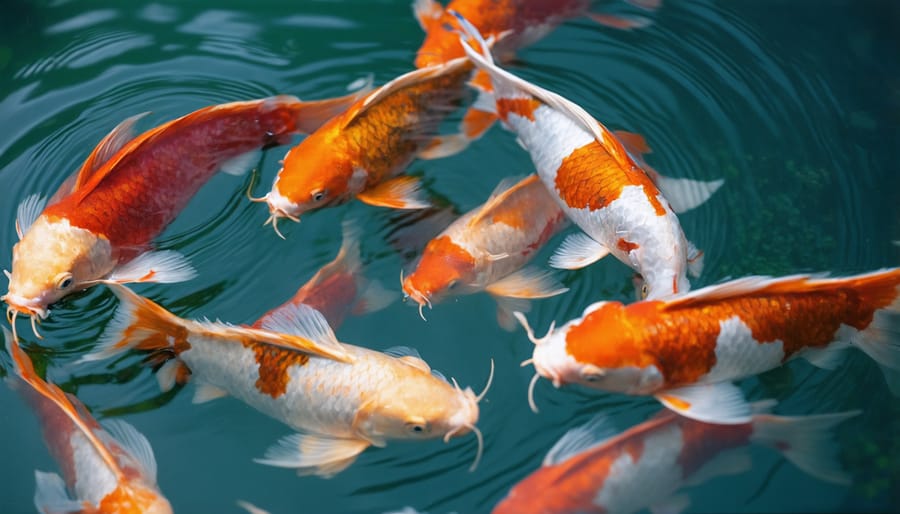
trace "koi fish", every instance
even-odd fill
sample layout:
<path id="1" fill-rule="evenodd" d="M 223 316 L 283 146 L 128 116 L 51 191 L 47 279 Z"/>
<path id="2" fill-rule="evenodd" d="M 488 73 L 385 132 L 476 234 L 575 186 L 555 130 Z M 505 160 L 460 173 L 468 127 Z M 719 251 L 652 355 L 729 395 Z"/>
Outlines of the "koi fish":
<path id="1" fill-rule="evenodd" d="M 472 23 L 488 39 L 497 40 L 494 52 L 502 62 L 512 60 L 516 50 L 534 43 L 547 35 L 568 19 L 586 15 L 604 26 L 627 30 L 648 26 L 652 20 L 643 16 L 621 16 L 588 12 L 592 2 L 588 0 L 453 0 L 445 8 L 436 0 L 414 0 L 413 7 L 415 16 L 426 36 L 416 55 L 415 66 L 420 68 L 446 62 L 465 55 L 458 36 L 459 25 L 452 12 L 458 12 Z M 460 152 L 486 132 L 497 119 L 493 103 L 493 91 L 489 75 L 478 71 L 469 84 L 479 92 L 476 102 L 468 109 L 462 121 L 460 133 L 435 137 L 430 148 L 422 154 L 426 158 L 444 157 Z M 631 4 L 651 13 L 661 6 L 662 0 L 626 0 Z"/>
<path id="2" fill-rule="evenodd" d="M 301 214 L 312 210 L 344 203 L 355 197 L 371 205 L 402 209 L 420 209 L 429 205 L 422 193 L 417 179 L 401 174 L 437 132 L 440 122 L 457 106 L 464 93 L 464 85 L 472 71 L 472 64 L 464 57 L 450 62 L 409 72 L 389 82 L 353 104 L 348 110 L 332 119 L 291 149 L 286 155 L 271 190 L 261 198 L 250 198 L 255 201 L 268 203 L 270 215 L 266 223 L 271 223 L 277 234 L 282 237 L 276 222 L 282 217 L 298 222 Z"/>
<path id="3" fill-rule="evenodd" d="M 478 403 L 483 396 L 451 384 L 409 348 L 394 348 L 383 353 L 339 342 L 321 314 L 304 304 L 281 309 L 265 321 L 261 330 L 218 322 L 181 320 L 153 302 L 112 281 L 108 285 L 120 301 L 120 306 L 95 351 L 83 357 L 81 361 L 93 361 L 110 357 L 131 348 L 168 353 L 176 358 L 157 372 L 161 387 L 173 383 L 180 363 L 186 365 L 197 388 L 193 400 L 197 404 L 229 394 L 298 431 L 271 446 L 259 463 L 297 469 L 299 473 L 329 477 L 348 467 L 368 446 L 384 447 L 388 439 L 448 439 L 474 432 L 479 443 L 473 469 L 480 458 L 483 442 L 477 427 Z"/>
<path id="4" fill-rule="evenodd" d="M 173 251 L 149 251 L 151 242 L 179 213 L 198 189 L 219 169 L 232 174 L 242 173 L 251 167 L 260 148 L 287 143 L 292 134 L 311 131 L 361 95 L 355 92 L 347 97 L 303 103 L 294 97 L 284 96 L 207 107 L 133 137 L 133 127 L 143 114 L 126 119 L 100 142 L 77 173 L 62 185 L 49 204 L 37 196 L 29 196 L 18 208 L 16 226 L 20 240 L 13 248 L 12 274 L 8 272 L 9 290 L 2 298 L 8 305 L 7 313 L 15 331 L 16 314 L 30 315 L 37 336 L 34 320 L 47 318 L 50 305 L 72 293 L 89 287 L 101 279 L 122 282 L 177 282 L 193 278 L 194 271 L 183 256 Z"/>
<path id="5" fill-rule="evenodd" d="M 900 395 L 900 267 L 844 278 L 814 278 L 804 274 L 778 278 L 751 276 L 701 289 L 673 299 L 636 302 L 626 306 L 618 302 L 599 302 L 587 307 L 582 315 L 537 340 L 522 314 L 516 314 L 536 346 L 532 357 L 537 374 L 552 380 L 555 386 L 575 382 L 593 388 L 633 395 L 653 395 L 667 407 L 687 417 L 713 423 L 747 423 L 751 411 L 739 388 L 730 383 L 777 367 L 789 360 L 800 356 L 819 368 L 833 369 L 843 361 L 846 348 L 855 346 L 874 359 L 882 368 L 892 393 Z M 529 394 L 533 410 L 533 379 Z"/>
<path id="6" fill-rule="evenodd" d="M 377 311 L 387 306 L 394 298 L 394 293 L 387 291 L 376 281 L 368 281 L 361 273 L 362 266 L 359 253 L 358 231 L 352 223 L 345 222 L 343 230 L 343 243 L 335 259 L 321 268 L 314 276 L 302 286 L 290 300 L 266 313 L 253 324 L 252 328 L 261 328 L 271 319 L 280 316 L 279 311 L 292 309 L 294 305 L 305 304 L 321 313 L 332 328 L 336 330 L 349 313 L 365 313 Z"/>
<path id="7" fill-rule="evenodd" d="M 504 125 L 516 133 L 522 146 L 529 152 L 543 182 L 554 195 L 565 213 L 584 232 L 568 237 L 551 260 L 551 266 L 570 269 L 584 267 L 611 253 L 643 276 L 648 286 L 648 298 L 654 299 L 689 291 L 690 285 L 686 273 L 699 274 L 701 266 L 700 252 L 687 242 L 675 212 L 662 192 L 608 129 L 573 102 L 513 75 L 496 65 L 476 29 L 461 16 L 460 22 L 467 34 L 481 45 L 482 52 L 476 51 L 463 36 L 460 42 L 477 67 L 489 73 L 495 91 L 497 112 Z M 680 179 L 681 187 L 670 192 L 691 191 L 704 201 L 721 185 L 721 181 L 707 182 Z"/>
<path id="8" fill-rule="evenodd" d="M 541 467 L 513 487 L 508 494 L 493 510 L 493 514 L 555 514 L 588 512 L 633 513 L 648 508 L 653 512 L 681 512 L 688 506 L 689 498 L 674 494 L 683 487 L 697 485 L 719 476 L 739 474 L 749 470 L 752 463 L 748 446 L 753 443 L 774 449 L 803 471 L 821 480 L 840 485 L 849 485 L 850 479 L 833 454 L 835 444 L 832 429 L 845 420 L 860 413 L 856 411 L 831 414 L 788 417 L 763 413 L 775 401 L 765 401 L 754 404 L 755 412 L 748 422 L 734 425 L 708 424 L 666 412 L 623 432 L 615 429 L 612 422 L 601 413 L 584 425 L 570 430 L 548 452 Z"/>
<path id="9" fill-rule="evenodd" d="M 57 474 L 39 471 L 35 472 L 36 485 L 35 504 L 39 511 L 46 514 L 67 512 L 136 514 L 141 513 L 163 514 L 173 512 L 169 502 L 160 492 L 156 482 L 157 467 L 152 449 L 146 438 L 131 425 L 121 420 L 107 420 L 99 424 L 76 397 L 67 394 L 54 384 L 45 381 L 38 376 L 29 357 L 20 347 L 11 333 L 3 327 L 7 350 L 12 360 L 12 372 L 7 380 L 13 388 L 19 391 L 38 416 L 48 448 L 61 467 L 64 478 Z"/>
<path id="10" fill-rule="evenodd" d="M 535 174 L 521 180 L 507 179 L 501 182 L 485 203 L 460 217 L 427 245 L 420 261 L 412 273 L 401 281 L 404 293 L 418 303 L 421 316 L 423 306 L 430 306 L 448 294 L 467 294 L 485 290 L 495 298 L 499 305 L 498 316 L 501 326 L 511 330 L 515 323 L 511 313 L 528 305 L 526 299 L 543 298 L 560 294 L 568 290 L 553 279 L 549 273 L 532 268 L 523 268 L 546 241 L 567 224 L 567 218 Z"/>

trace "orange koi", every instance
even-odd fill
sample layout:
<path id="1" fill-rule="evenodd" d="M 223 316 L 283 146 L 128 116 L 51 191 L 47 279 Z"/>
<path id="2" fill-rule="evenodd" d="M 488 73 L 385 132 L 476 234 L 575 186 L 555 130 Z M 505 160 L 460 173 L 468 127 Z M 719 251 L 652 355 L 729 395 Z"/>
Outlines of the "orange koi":
<path id="1" fill-rule="evenodd" d="M 269 321 L 279 316 L 282 311 L 291 309 L 296 305 L 305 304 L 321 313 L 333 329 L 337 329 L 349 313 L 360 314 L 377 311 L 387 306 L 394 299 L 395 294 L 384 289 L 379 282 L 367 280 L 362 274 L 359 251 L 358 232 L 351 223 L 344 223 L 343 243 L 335 259 L 321 268 L 314 276 L 302 286 L 290 300 L 266 313 L 253 324 L 252 328 L 262 328 Z"/>
<path id="2" fill-rule="evenodd" d="M 643 301 L 625 305 L 618 302 L 599 302 L 587 307 L 582 315 L 537 340 L 522 314 L 516 314 L 535 344 L 533 361 L 537 374 L 552 380 L 555 386 L 573 382 L 597 389 L 635 395 L 653 395 L 667 407 L 687 417 L 714 423 L 746 423 L 751 411 L 739 388 L 730 382 L 771 370 L 798 356 L 821 368 L 832 369 L 843 361 L 846 348 L 857 347 L 880 364 L 892 393 L 900 395 L 900 341 L 896 336 L 900 327 L 900 267 L 855 276 L 829 279 L 798 275 L 777 278 L 753 276 L 711 286 L 669 300 Z"/>
<path id="3" fill-rule="evenodd" d="M 844 486 L 849 485 L 850 478 L 835 457 L 833 428 L 860 411 L 793 417 L 780 416 L 764 413 L 775 401 L 762 401 L 753 405 L 754 413 L 747 423 L 728 425 L 708 424 L 665 411 L 647 421 L 622 432 L 604 415 L 597 415 L 585 425 L 570 430 L 548 452 L 541 467 L 514 486 L 492 512 L 496 514 L 563 514 L 583 512 L 630 514 L 648 509 L 653 512 L 681 512 L 689 505 L 689 498 L 675 493 L 684 486 L 699 484 L 718 476 L 741 474 L 752 466 L 749 444 L 757 444 L 774 449 L 800 469 L 821 480 Z"/>
<path id="4" fill-rule="evenodd" d="M 352 464 L 360 453 L 370 446 L 384 447 L 390 439 L 418 440 L 441 437 L 446 442 L 453 437 L 474 433 L 479 443 L 473 469 L 480 459 L 484 441 L 476 425 L 479 414 L 478 404 L 488 388 L 477 397 L 471 389 L 452 384 L 428 365 L 412 348 L 400 347 L 378 352 L 338 341 L 322 314 L 305 304 L 281 309 L 258 329 L 217 322 L 184 320 L 115 281 L 106 283 L 121 302 L 118 311 L 95 350 L 81 361 L 94 361 L 110 357 L 132 348 L 171 354 L 175 365 L 162 367 L 157 373 L 161 386 L 174 384 L 177 367 L 185 364 L 196 387 L 193 403 L 203 403 L 229 394 L 298 431 L 273 445 L 258 463 L 297 469 L 299 473 L 330 477 Z"/>
<path id="5" fill-rule="evenodd" d="M 204 108 L 133 137 L 133 126 L 143 115 L 134 116 L 124 121 L 100 142 L 74 177 L 64 183 L 49 205 L 37 196 L 28 197 L 19 207 L 16 225 L 20 240 L 13 248 L 12 274 L 8 272 L 9 290 L 2 298 L 8 305 L 7 311 L 15 332 L 16 314 L 31 315 L 33 320 L 46 318 L 51 304 L 74 292 L 92 286 L 100 279 L 121 282 L 176 282 L 190 279 L 195 273 L 184 257 L 174 251 L 149 251 L 151 242 L 179 213 L 198 189 L 219 169 L 232 174 L 241 173 L 251 167 L 260 148 L 288 143 L 292 133 L 309 132 L 359 97 L 357 93 L 343 98 L 306 102 L 287 96 L 218 105 Z"/>
<path id="6" fill-rule="evenodd" d="M 270 214 L 267 223 L 271 222 L 277 234 L 283 238 L 277 227 L 277 221 L 282 218 L 298 221 L 301 214 L 312 210 L 344 203 L 355 197 L 371 205 L 402 209 L 417 209 L 429 206 L 415 178 L 401 174 L 436 133 L 440 122 L 457 106 L 464 92 L 463 86 L 473 69 L 468 59 L 460 58 L 447 63 L 413 71 L 394 79 L 355 103 L 345 112 L 333 118 L 288 152 L 271 189 L 263 198 L 252 200 L 267 202 Z"/>
<path id="7" fill-rule="evenodd" d="M 10 332 L 3 327 L 7 350 L 12 360 L 12 373 L 7 380 L 17 389 L 32 407 L 40 420 L 46 445 L 63 470 L 63 478 L 54 473 L 36 471 L 35 505 L 39 511 L 46 514 L 65 512 L 134 514 L 145 513 L 159 514 L 172 513 L 172 507 L 159 490 L 156 481 L 157 467 L 152 450 L 146 438 L 131 425 L 121 420 L 109 420 L 100 425 L 76 397 L 67 394 L 54 384 L 45 381 L 38 376 L 29 357 L 20 347 Z"/>
<path id="8" fill-rule="evenodd" d="M 419 68 L 440 64 L 465 55 L 458 38 L 459 24 L 452 12 L 458 12 L 473 24 L 487 39 L 497 41 L 494 52 L 502 62 L 511 60 L 518 49 L 532 44 L 543 38 L 568 19 L 586 15 L 604 26 L 627 30 L 649 26 L 653 22 L 645 16 L 624 16 L 589 12 L 591 0 L 453 0 L 445 7 L 435 0 L 415 0 L 413 4 L 414 14 L 426 36 L 416 55 L 415 65 Z M 477 72 L 469 84 L 479 92 L 477 100 L 469 109 L 462 120 L 460 133 L 436 137 L 425 154 L 426 158 L 444 157 L 461 151 L 473 141 L 481 137 L 497 119 L 493 101 L 491 80 L 485 72 Z M 661 6 L 663 0 L 626 0 L 630 4 L 652 13 Z"/>
<path id="9" fill-rule="evenodd" d="M 568 290 L 553 279 L 550 274 L 531 268 L 523 268 L 546 242 L 568 223 L 567 218 L 535 174 L 520 180 L 508 179 L 501 182 L 486 202 L 461 217 L 428 243 L 420 261 L 412 273 L 401 280 L 404 293 L 418 303 L 421 316 L 423 306 L 432 304 L 449 294 L 468 294 L 484 290 L 493 296 L 499 304 L 498 319 L 503 327 L 511 330 L 515 323 L 511 313 L 528 307 L 527 299 L 543 298 L 560 294 Z"/>
<path id="10" fill-rule="evenodd" d="M 502 69 L 495 64 L 486 43 L 471 24 L 460 18 L 465 34 L 479 45 L 480 51 L 475 50 L 464 37 L 461 41 L 465 51 L 478 68 L 489 73 L 495 92 L 497 113 L 504 125 L 516 133 L 521 144 L 530 154 L 541 179 L 557 200 L 565 213 L 584 232 L 568 237 L 551 260 L 551 266 L 570 269 L 583 267 L 611 254 L 643 276 L 648 286 L 648 298 L 660 298 L 688 291 L 691 287 L 686 274 L 698 275 L 702 266 L 701 253 L 687 241 L 673 207 L 658 186 L 638 164 L 614 134 L 579 106 L 557 94 L 534 85 Z M 704 201 L 722 185 L 722 181 L 703 182 L 687 179 L 669 179 L 658 184 L 676 183 L 681 187 L 665 190 L 666 196 L 688 191 L 696 195 L 695 205 Z"/>

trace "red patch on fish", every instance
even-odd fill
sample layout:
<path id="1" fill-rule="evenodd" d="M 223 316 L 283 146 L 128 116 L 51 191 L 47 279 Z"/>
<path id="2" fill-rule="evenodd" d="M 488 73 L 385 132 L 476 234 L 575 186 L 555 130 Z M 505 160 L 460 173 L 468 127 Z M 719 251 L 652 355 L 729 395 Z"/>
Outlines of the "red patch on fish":
<path id="1" fill-rule="evenodd" d="M 262 393 L 277 398 L 285 394 L 290 378 L 288 371 L 292 366 L 304 366 L 310 359 L 309 354 L 284 349 L 268 344 L 245 340 L 242 344 L 253 351 L 258 365 L 258 377 L 255 386 Z"/>
<path id="2" fill-rule="evenodd" d="M 533 122 L 535 120 L 534 115 L 534 111 L 543 104 L 539 101 L 530 97 L 527 98 L 518 97 L 514 98 L 498 98 L 496 101 L 497 115 L 503 120 L 507 120 L 510 113 L 514 113 Z"/>
<path id="3" fill-rule="evenodd" d="M 623 238 L 620 238 L 617 243 L 617 248 L 627 253 L 639 248 L 639 246 L 637 243 L 633 243 L 628 241 Z"/>
<path id="4" fill-rule="evenodd" d="M 624 158 L 625 166 L 607 148 L 596 140 L 575 150 L 563 160 L 556 174 L 555 184 L 560 196 L 568 207 L 575 209 L 587 208 L 593 211 L 604 208 L 620 197 L 625 186 L 638 186 L 642 187 L 647 199 L 657 216 L 663 216 L 668 212 L 658 198 L 660 193 L 648 176 L 639 167 L 630 165 L 630 159 Z M 612 149 L 618 150 L 618 145 Z"/>

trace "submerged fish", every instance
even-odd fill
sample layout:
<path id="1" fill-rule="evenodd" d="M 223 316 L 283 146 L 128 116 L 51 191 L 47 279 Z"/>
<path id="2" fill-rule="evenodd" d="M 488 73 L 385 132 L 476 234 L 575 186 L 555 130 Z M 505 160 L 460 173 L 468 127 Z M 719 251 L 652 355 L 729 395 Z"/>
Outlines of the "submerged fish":
<path id="1" fill-rule="evenodd" d="M 298 290 L 290 300 L 266 313 L 253 324 L 252 328 L 262 328 L 268 320 L 280 316 L 280 311 L 293 309 L 295 305 L 304 304 L 320 312 L 331 327 L 336 330 L 348 314 L 374 312 L 387 306 L 395 297 L 395 293 L 385 290 L 379 282 L 363 277 L 359 251 L 358 231 L 352 223 L 344 222 L 343 243 L 336 258 L 324 266 Z"/>
<path id="2" fill-rule="evenodd" d="M 122 303 L 96 350 L 82 358 L 85 362 L 106 358 L 131 348 L 168 353 L 176 358 L 159 370 L 160 385 L 173 384 L 178 362 L 188 367 L 196 387 L 195 404 L 230 394 L 300 432 L 286 437 L 269 449 L 259 463 L 296 469 L 301 473 L 331 476 L 346 468 L 369 446 L 383 447 L 389 439 L 445 439 L 474 432 L 480 442 L 475 464 L 481 453 L 481 435 L 476 427 L 479 399 L 470 388 L 463 390 L 432 371 L 413 349 L 397 348 L 383 353 L 339 342 L 321 314 L 306 305 L 293 305 L 268 318 L 261 329 L 181 319 L 117 283 L 108 284 Z"/>
<path id="3" fill-rule="evenodd" d="M 54 473 L 36 471 L 35 505 L 40 512 L 47 514 L 72 512 L 119 514 L 157 514 L 172 513 L 172 507 L 159 490 L 156 481 L 157 468 L 153 452 L 146 438 L 128 423 L 120 420 L 107 420 L 100 426 L 78 399 L 38 376 L 29 357 L 19 346 L 12 334 L 4 328 L 6 347 L 12 361 L 12 372 L 7 380 L 30 404 L 39 420 L 47 446 L 63 472 L 63 478 Z"/>
<path id="4" fill-rule="evenodd" d="M 467 294 L 485 290 L 497 300 L 500 308 L 498 318 L 502 326 L 511 329 L 514 325 L 512 311 L 527 308 L 527 299 L 548 297 L 568 291 L 547 273 L 531 268 L 523 268 L 543 245 L 557 232 L 567 224 L 567 219 L 536 175 L 531 175 L 522 180 L 508 179 L 501 182 L 485 203 L 460 217 L 427 245 L 420 261 L 412 273 L 402 280 L 403 291 L 422 307 L 431 305 L 447 295 Z"/>
<path id="5" fill-rule="evenodd" d="M 280 237 L 276 222 L 282 217 L 297 221 L 303 213 L 328 206 L 338 205 L 356 198 L 368 204 L 399 209 L 415 209 L 427 207 L 428 203 L 421 193 L 418 179 L 401 174 L 434 137 L 442 120 L 457 107 L 464 93 L 464 84 L 472 72 L 472 65 L 466 58 L 460 58 L 444 64 L 409 72 L 389 82 L 358 101 L 345 112 L 335 117 L 291 149 L 285 157 L 271 190 L 262 198 L 253 200 L 267 202 L 270 214 L 269 220 Z"/>
<path id="6" fill-rule="evenodd" d="M 12 274 L 8 273 L 10 290 L 3 296 L 14 331 L 16 314 L 32 315 L 32 323 L 49 315 L 49 306 L 67 295 L 91 286 L 101 279 L 122 282 L 177 282 L 191 278 L 195 274 L 182 255 L 172 251 L 151 251 L 151 242 L 179 213 L 198 189 L 219 169 L 232 173 L 240 173 L 251 167 L 260 148 L 287 143 L 292 134 L 311 131 L 359 97 L 355 94 L 347 97 L 313 102 L 302 102 L 293 97 L 285 96 L 206 107 L 134 137 L 131 130 L 142 114 L 125 120 L 100 142 L 77 173 L 63 184 L 48 204 L 37 196 L 28 197 L 19 207 L 16 224 L 20 239 L 13 249 Z"/>
<path id="7" fill-rule="evenodd" d="M 833 427 L 860 411 L 830 414 L 786 417 L 763 413 L 773 402 L 764 401 L 754 405 L 755 412 L 748 422 L 734 425 L 707 424 L 665 411 L 650 420 L 621 432 L 602 414 L 565 434 L 547 454 L 541 467 L 514 486 L 509 493 L 493 510 L 493 514 L 569 514 L 591 512 L 627 514 L 649 509 L 653 512 L 682 512 L 689 503 L 688 497 L 674 494 L 683 487 L 697 485 L 719 476 L 739 474 L 748 471 L 752 465 L 748 445 L 754 443 L 775 449 L 796 466 L 818 479 L 847 486 L 851 481 L 834 455 Z"/>
<path id="8" fill-rule="evenodd" d="M 582 316 L 555 330 L 552 326 L 545 337 L 536 339 L 522 314 L 516 314 L 535 345 L 533 360 L 537 375 L 551 379 L 556 387 L 572 382 L 607 391 L 636 395 L 655 395 L 665 406 L 685 416 L 714 423 L 747 423 L 751 411 L 740 390 L 730 381 L 752 376 L 774 368 L 798 356 L 823 369 L 833 369 L 844 361 L 846 348 L 854 345 L 879 363 L 894 395 L 900 391 L 900 267 L 844 278 L 813 278 L 804 274 L 777 278 L 753 276 L 711 286 L 666 301 L 641 301 L 626 306 L 618 302 L 598 302 L 586 308 Z"/>
<path id="9" fill-rule="evenodd" d="M 585 233 L 568 237 L 551 261 L 552 266 L 573 269 L 588 265 L 610 253 L 642 275 L 648 284 L 648 298 L 659 298 L 689 291 L 690 285 L 687 276 L 689 261 L 694 261 L 693 274 L 700 274 L 700 253 L 687 242 L 675 212 L 662 192 L 609 130 L 574 103 L 511 74 L 495 65 L 484 41 L 471 24 L 461 19 L 468 36 L 477 40 L 482 51 L 476 51 L 465 39 L 461 40 L 467 54 L 479 68 L 490 74 L 496 97 L 496 111 L 505 125 L 516 133 L 521 144 L 530 154 L 541 179 L 556 198 L 563 210 Z M 667 184 L 677 183 L 681 186 L 665 191 L 666 195 L 692 191 L 702 202 L 721 186 L 722 181 L 702 182 L 685 179 L 668 179 Z"/>
<path id="10" fill-rule="evenodd" d="M 569 18 L 587 16 L 603 25 L 619 29 L 643 28 L 652 22 L 644 16 L 621 16 L 589 12 L 592 2 L 588 0 L 453 0 L 445 7 L 435 0 L 416 0 L 413 4 L 414 13 L 426 36 L 416 55 L 415 65 L 420 68 L 446 62 L 465 55 L 458 36 L 459 24 L 453 12 L 459 13 L 472 23 L 484 37 L 496 41 L 494 52 L 502 62 L 511 60 L 516 50 L 540 40 Z M 462 121 L 460 134 L 436 137 L 426 154 L 428 158 L 442 157 L 459 152 L 489 129 L 497 118 L 493 103 L 491 79 L 483 72 L 478 72 L 469 83 L 479 92 L 478 100 L 469 108 Z M 651 12 L 659 8 L 663 0 L 628 0 L 629 3 Z"/>

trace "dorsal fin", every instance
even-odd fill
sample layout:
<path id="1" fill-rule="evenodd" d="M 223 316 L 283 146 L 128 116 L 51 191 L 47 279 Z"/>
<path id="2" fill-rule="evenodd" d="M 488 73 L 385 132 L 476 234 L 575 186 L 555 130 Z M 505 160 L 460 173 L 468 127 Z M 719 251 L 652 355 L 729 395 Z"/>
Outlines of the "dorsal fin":
<path id="1" fill-rule="evenodd" d="M 11 333 L 4 327 L 0 327 L 5 338 L 7 351 L 11 358 L 14 373 L 37 394 L 56 405 L 82 434 L 92 446 L 113 474 L 120 480 L 122 476 L 122 472 L 115 458 L 100 440 L 84 418 L 79 415 L 79 408 L 73 402 L 79 401 L 72 396 L 66 395 L 59 387 L 40 378 L 37 374 L 29 357 L 14 339 Z"/>
<path id="2" fill-rule="evenodd" d="M 386 83 L 367 96 L 364 101 L 356 104 L 348 110 L 344 117 L 343 127 L 349 126 L 368 110 L 399 90 L 445 74 L 451 73 L 460 69 L 471 65 L 469 60 L 463 56 L 444 63 L 415 70 L 402 75 Z"/>
<path id="3" fill-rule="evenodd" d="M 473 227 L 485 219 L 489 219 L 497 209 L 504 206 L 506 199 L 520 191 L 535 180 L 539 180 L 535 173 L 524 178 L 516 176 L 504 178 L 497 185 L 486 202 L 479 208 L 477 213 L 469 219 L 468 226 Z"/>
<path id="4" fill-rule="evenodd" d="M 608 439 L 614 436 L 620 431 L 612 424 L 606 415 L 598 414 L 585 424 L 570 430 L 554 444 L 545 457 L 542 464 L 545 466 L 556 465 L 588 449 L 598 446 Z"/>
<path id="5" fill-rule="evenodd" d="M 130 141 L 134 139 L 134 124 L 145 116 L 150 112 L 145 112 L 127 118 L 118 124 L 108 135 L 103 138 L 88 157 L 80 169 L 72 189 L 73 191 L 77 190 L 89 181 L 92 174 L 100 168 Z"/>
<path id="6" fill-rule="evenodd" d="M 140 466 L 143 476 L 154 483 L 156 483 L 157 471 L 157 466 L 154 454 L 149 442 L 146 437 L 130 424 L 122 420 L 116 419 L 111 419 L 102 421 L 101 425 L 106 431 L 136 462 Z"/>

